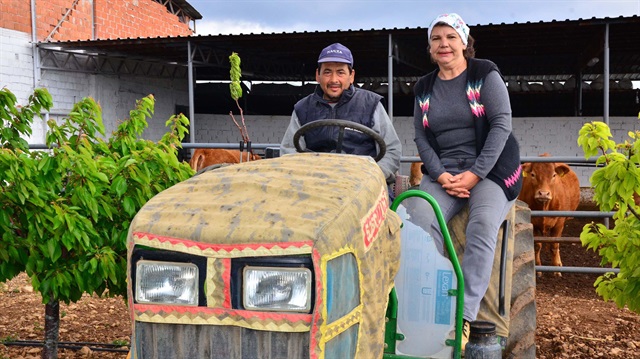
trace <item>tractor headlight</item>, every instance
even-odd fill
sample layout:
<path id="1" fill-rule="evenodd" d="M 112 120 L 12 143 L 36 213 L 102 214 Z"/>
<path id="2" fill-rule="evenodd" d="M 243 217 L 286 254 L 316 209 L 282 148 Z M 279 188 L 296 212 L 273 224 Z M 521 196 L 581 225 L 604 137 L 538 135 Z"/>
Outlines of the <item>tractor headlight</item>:
<path id="1" fill-rule="evenodd" d="M 243 304 L 245 309 L 250 310 L 275 311 L 309 312 L 311 305 L 311 286 L 312 278 L 311 271 L 307 268 L 262 267 L 246 266 L 243 272 Z"/>
<path id="2" fill-rule="evenodd" d="M 198 299 L 199 295 L 198 290 L 198 267 L 191 263 L 166 262 L 158 261 L 141 260 L 137 262 L 135 288 L 136 286 L 135 298 L 138 303 L 155 303 L 185 305 L 195 306 L 198 305 Z"/>

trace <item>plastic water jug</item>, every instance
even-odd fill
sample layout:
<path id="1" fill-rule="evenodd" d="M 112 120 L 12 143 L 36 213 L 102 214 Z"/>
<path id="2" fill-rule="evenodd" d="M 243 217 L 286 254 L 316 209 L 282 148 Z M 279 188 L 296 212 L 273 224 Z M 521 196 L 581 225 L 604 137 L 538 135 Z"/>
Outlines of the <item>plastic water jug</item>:
<path id="1" fill-rule="evenodd" d="M 395 284 L 398 300 L 398 311 L 397 326 L 398 332 L 404 334 L 405 339 L 397 342 L 396 350 L 398 354 L 434 358 L 450 358 L 454 348 L 445 344 L 449 334 L 455 327 L 455 297 L 449 296 L 447 291 L 457 288 L 457 279 L 451 262 L 439 253 L 432 237 L 421 227 L 412 222 L 404 203 L 409 200 L 423 200 L 421 199 L 407 199 L 399 206 L 396 212 L 403 221 L 403 227 L 401 231 L 401 255 L 400 268 L 395 278 Z"/>

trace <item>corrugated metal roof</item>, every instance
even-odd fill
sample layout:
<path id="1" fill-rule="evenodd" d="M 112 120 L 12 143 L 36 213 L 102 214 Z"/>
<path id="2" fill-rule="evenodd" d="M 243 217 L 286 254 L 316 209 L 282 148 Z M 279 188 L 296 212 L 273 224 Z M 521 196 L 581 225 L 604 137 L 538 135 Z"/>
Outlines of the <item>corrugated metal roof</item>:
<path id="1" fill-rule="evenodd" d="M 172 0 L 175 4 L 182 8 L 183 10 L 191 19 L 198 20 L 202 19 L 202 15 L 190 4 L 187 1 L 183 0 Z"/>
<path id="2" fill-rule="evenodd" d="M 242 59 L 243 80 L 277 80 L 288 81 L 313 80 L 319 50 L 333 42 L 341 42 L 351 49 L 355 58 L 356 80 L 386 80 L 388 71 L 389 38 L 393 40 L 394 63 L 392 76 L 409 80 L 425 74 L 433 69 L 427 54 L 427 28 L 384 29 L 228 35 L 204 35 L 183 37 L 129 38 L 125 39 L 74 41 L 38 44 L 42 48 L 58 47 L 64 51 L 79 51 L 107 56 L 171 64 L 186 65 L 188 61 L 187 48 L 191 44 L 197 80 L 228 80 L 228 55 L 236 51 Z M 605 34 L 608 28 L 609 38 L 610 73 L 612 78 L 640 80 L 640 17 L 636 15 L 629 17 L 581 19 L 560 21 L 478 25 L 471 26 L 471 34 L 475 37 L 476 57 L 490 59 L 497 63 L 505 77 L 536 80 L 549 79 L 563 80 L 580 73 L 592 78 L 604 72 Z M 586 66 L 593 57 L 600 59 L 594 66 Z"/>

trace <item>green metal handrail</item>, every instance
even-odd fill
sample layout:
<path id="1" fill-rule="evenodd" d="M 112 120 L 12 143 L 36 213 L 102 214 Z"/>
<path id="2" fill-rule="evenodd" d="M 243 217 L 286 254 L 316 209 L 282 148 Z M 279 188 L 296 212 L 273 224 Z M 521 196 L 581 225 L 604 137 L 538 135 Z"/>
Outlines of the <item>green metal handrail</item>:
<path id="1" fill-rule="evenodd" d="M 412 189 L 399 194 L 392 203 L 391 210 L 396 211 L 401 202 L 408 198 L 417 197 L 424 199 L 431 205 L 434 211 L 444 239 L 444 244 L 456 274 L 457 280 L 457 289 L 453 289 L 449 290 L 449 295 L 456 296 L 455 340 L 448 339 L 445 344 L 453 346 L 453 359 L 461 359 L 462 328 L 463 324 L 464 282 L 462 270 L 451 239 L 449 231 L 441 210 L 435 199 L 429 194 L 421 190 Z M 397 333 L 397 308 L 398 304 L 397 297 L 394 287 L 389 296 L 389 304 L 387 310 L 387 323 L 385 323 L 385 348 L 384 359 L 410 359 L 418 357 L 399 355 L 395 354 L 396 344 L 396 340 L 401 340 L 405 337 L 401 334 Z"/>

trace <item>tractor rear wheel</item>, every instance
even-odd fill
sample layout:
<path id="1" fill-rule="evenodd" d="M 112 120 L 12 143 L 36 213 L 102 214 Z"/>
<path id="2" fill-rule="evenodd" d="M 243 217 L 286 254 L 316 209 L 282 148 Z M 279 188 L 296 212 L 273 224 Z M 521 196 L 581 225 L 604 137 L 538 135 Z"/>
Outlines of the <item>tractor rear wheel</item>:
<path id="1" fill-rule="evenodd" d="M 512 265 L 512 279 L 509 335 L 503 356 L 503 358 L 536 358 L 535 336 L 537 311 L 535 299 L 536 291 L 535 263 L 533 229 L 531 222 L 531 212 L 527 205 L 517 200 L 516 207 L 513 260 Z"/>
<path id="2" fill-rule="evenodd" d="M 500 231 L 497 245 L 491 282 L 480 307 L 477 319 L 491 321 L 496 323 L 498 335 L 508 335 L 505 349 L 503 353 L 503 358 L 535 359 L 536 304 L 535 299 L 536 288 L 534 247 L 533 236 L 533 227 L 531 223 L 531 212 L 529 208 L 524 202 L 516 201 L 514 207 L 508 214 L 507 250 L 505 269 L 510 278 L 506 280 L 504 293 L 499 292 L 500 255 L 504 228 Z M 464 255 L 465 231 L 468 220 L 468 207 L 461 211 L 449 221 L 448 226 L 455 249 L 459 259 Z M 500 297 L 504 298 L 504 303 L 500 303 Z"/>

